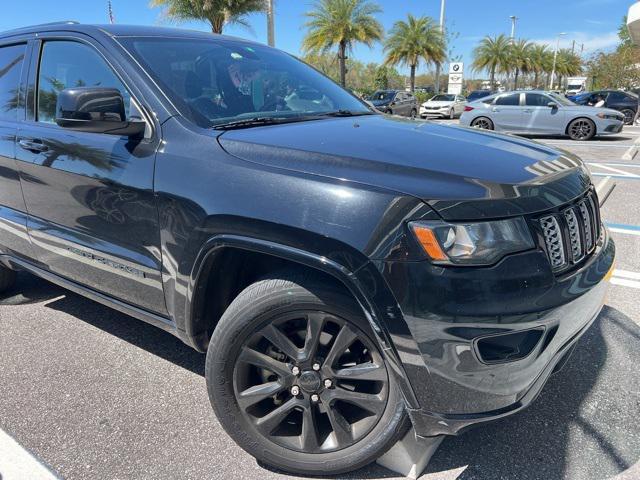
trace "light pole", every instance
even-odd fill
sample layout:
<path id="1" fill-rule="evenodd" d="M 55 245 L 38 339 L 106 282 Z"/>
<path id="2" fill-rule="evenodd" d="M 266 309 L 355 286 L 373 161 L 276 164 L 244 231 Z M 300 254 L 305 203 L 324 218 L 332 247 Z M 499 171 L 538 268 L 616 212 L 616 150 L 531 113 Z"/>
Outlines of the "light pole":
<path id="1" fill-rule="evenodd" d="M 441 33 L 444 34 L 444 28 L 445 12 L 446 0 L 441 0 L 440 20 L 439 23 Z M 435 94 L 439 93 L 440 89 L 440 79 L 441 65 L 438 63 L 436 63 L 435 84 Z"/>
<path id="2" fill-rule="evenodd" d="M 554 81 L 556 66 L 557 59 L 557 55 L 559 47 L 560 37 L 566 35 L 566 32 L 562 32 L 557 35 L 557 39 L 556 46 L 554 51 L 553 66 L 550 78 L 549 87 L 550 90 L 552 90 Z"/>
<path id="3" fill-rule="evenodd" d="M 515 34 L 516 22 L 518 19 L 519 18 L 514 15 L 513 15 L 509 17 L 512 21 L 511 36 L 510 36 L 512 43 L 515 38 Z"/>

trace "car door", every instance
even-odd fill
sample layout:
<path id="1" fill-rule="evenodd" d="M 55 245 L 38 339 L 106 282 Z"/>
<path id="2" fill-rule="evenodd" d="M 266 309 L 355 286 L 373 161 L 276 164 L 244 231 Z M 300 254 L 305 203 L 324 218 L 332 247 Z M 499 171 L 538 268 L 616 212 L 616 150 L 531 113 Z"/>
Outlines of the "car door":
<path id="1" fill-rule="evenodd" d="M 520 100 L 521 94 L 517 92 L 515 93 L 506 93 L 497 97 L 489 108 L 491 118 L 496 128 L 508 131 L 522 131 L 522 120 L 523 116 L 522 109 L 520 105 Z"/>
<path id="2" fill-rule="evenodd" d="M 560 135 L 565 133 L 566 126 L 565 111 L 552 97 L 539 93 L 525 93 L 525 105 L 523 111 L 523 131 L 535 134 L 549 134 Z M 554 103 L 556 107 L 549 107 L 549 103 Z"/>
<path id="3" fill-rule="evenodd" d="M 34 248 L 39 259 L 50 271 L 95 290 L 156 313 L 166 313 L 160 271 L 161 260 L 158 221 L 153 189 L 154 162 L 159 140 L 150 118 L 141 114 L 142 109 L 107 60 L 105 49 L 83 37 L 62 39 L 45 36 L 34 43 L 34 58 L 31 69 L 26 121 L 18 129 L 16 156 L 21 173 L 24 196 L 29 214 L 28 225 Z M 62 128 L 55 123 L 57 96 L 63 89 L 78 86 L 99 86 L 119 89 L 124 98 L 128 117 L 138 116 L 147 121 L 149 128 L 143 139 L 133 140 L 124 136 L 81 132 Z"/>
<path id="4" fill-rule="evenodd" d="M 24 96 L 21 87 L 23 78 L 29 64 L 25 59 L 28 53 L 28 47 L 26 39 L 19 43 L 13 38 L 10 43 L 0 44 L 0 253 L 31 260 L 33 256 L 33 252 L 27 230 L 27 213 L 20 183 L 20 179 L 15 159 L 15 141 L 18 127 L 17 122 L 24 117 Z"/>
<path id="5" fill-rule="evenodd" d="M 407 115 L 407 107 L 406 96 L 404 92 L 397 92 L 395 96 L 393 109 L 393 113 L 397 115 Z"/>

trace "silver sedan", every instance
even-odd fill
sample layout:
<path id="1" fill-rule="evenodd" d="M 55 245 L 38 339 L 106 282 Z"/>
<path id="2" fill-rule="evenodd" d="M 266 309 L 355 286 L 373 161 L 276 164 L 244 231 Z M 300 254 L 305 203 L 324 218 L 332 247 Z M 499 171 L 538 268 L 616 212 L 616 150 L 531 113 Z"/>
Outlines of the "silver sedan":
<path id="1" fill-rule="evenodd" d="M 526 135 L 555 135 L 568 136 L 574 140 L 588 140 L 597 135 L 617 134 L 621 132 L 624 124 L 624 116 L 615 110 L 578 105 L 559 95 L 542 91 L 533 91 L 519 92 L 515 91 L 493 95 L 471 103 L 466 106 L 460 120 L 461 125 Z"/>

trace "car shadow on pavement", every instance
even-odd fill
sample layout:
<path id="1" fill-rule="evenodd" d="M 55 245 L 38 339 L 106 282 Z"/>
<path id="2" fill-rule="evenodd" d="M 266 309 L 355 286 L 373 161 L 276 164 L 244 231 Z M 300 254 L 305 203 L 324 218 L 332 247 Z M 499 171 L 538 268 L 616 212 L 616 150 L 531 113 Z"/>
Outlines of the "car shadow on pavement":
<path id="1" fill-rule="evenodd" d="M 580 342 L 564 369 L 551 378 L 540 396 L 529 409 L 513 416 L 469 431 L 459 436 L 445 439 L 427 467 L 425 478 L 545 480 L 564 479 L 606 479 L 624 471 L 640 460 L 640 406 L 638 390 L 640 383 L 640 326 L 616 309 L 606 307 Z M 169 333 L 28 275 L 19 284 L 26 304 L 51 299 L 45 306 L 70 315 L 107 333 L 200 375 L 204 375 L 204 355 L 194 351 Z M 368 479 L 398 477 L 385 468 L 373 464 L 339 478 L 347 479 Z M 17 296 L 10 294 L 0 298 L 0 305 Z"/>
<path id="2" fill-rule="evenodd" d="M 197 374 L 204 377 L 204 354 L 197 352 L 169 333 L 158 328 L 78 295 L 32 275 L 21 272 L 16 287 L 0 297 L 0 306 L 7 305 L 23 305 L 54 300 L 44 304 L 46 307 L 71 315 L 105 332 Z"/>

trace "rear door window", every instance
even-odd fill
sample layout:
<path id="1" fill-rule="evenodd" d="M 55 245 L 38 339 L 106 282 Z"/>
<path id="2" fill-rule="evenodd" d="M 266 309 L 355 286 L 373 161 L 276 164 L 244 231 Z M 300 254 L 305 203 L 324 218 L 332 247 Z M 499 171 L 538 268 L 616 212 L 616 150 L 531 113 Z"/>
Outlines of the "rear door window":
<path id="1" fill-rule="evenodd" d="M 520 101 L 520 95 L 518 92 L 513 94 L 509 94 L 503 95 L 497 98 L 494 105 L 511 106 L 518 106 Z"/>
<path id="2" fill-rule="evenodd" d="M 544 95 L 536 93 L 525 93 L 525 102 L 526 106 L 541 107 L 546 107 L 552 100 Z"/>
<path id="3" fill-rule="evenodd" d="M 21 103 L 20 84 L 21 73 L 26 50 L 26 44 L 21 44 L 2 47 L 0 47 L 0 120 L 6 120 L 8 121 L 17 120 L 17 113 Z"/>

